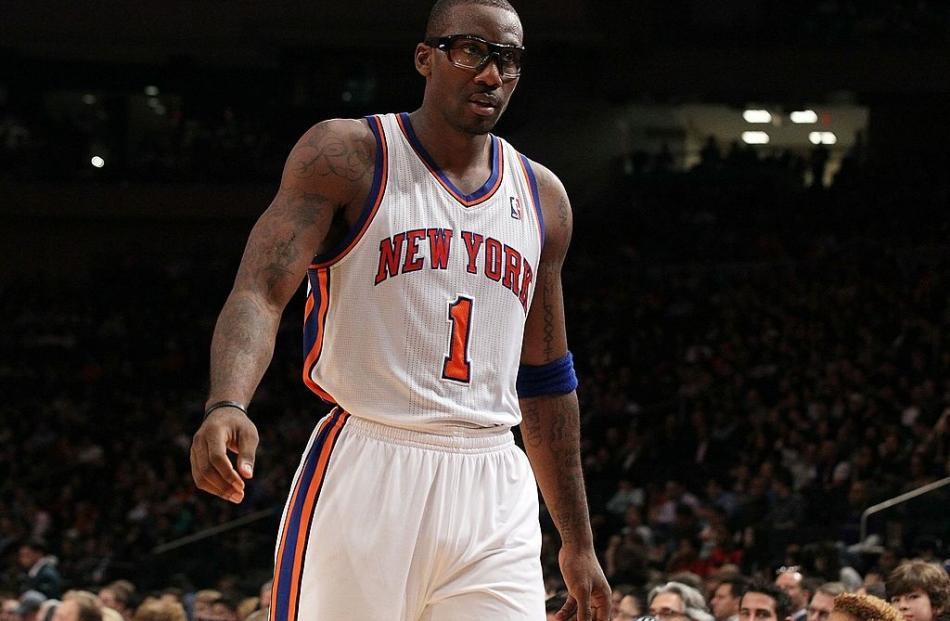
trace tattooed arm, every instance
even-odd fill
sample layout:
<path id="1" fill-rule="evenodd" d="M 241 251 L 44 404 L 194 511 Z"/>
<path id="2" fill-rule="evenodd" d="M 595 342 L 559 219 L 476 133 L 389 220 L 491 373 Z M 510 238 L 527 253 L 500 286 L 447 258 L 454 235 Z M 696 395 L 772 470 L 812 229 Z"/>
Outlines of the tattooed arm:
<path id="1" fill-rule="evenodd" d="M 369 190 L 374 170 L 375 140 L 366 122 L 355 120 L 334 120 L 317 124 L 301 137 L 287 159 L 277 194 L 251 231 L 231 293 L 224 304 L 214 331 L 211 349 L 210 393 L 207 404 L 228 400 L 248 405 L 270 361 L 282 311 L 300 284 L 314 255 L 328 245 L 331 224 L 352 224 Z M 258 438 L 256 427 L 239 408 L 221 407 L 208 416 L 194 437 L 191 452 L 192 473 L 198 488 L 234 502 L 243 500 L 244 479 L 251 477 Z M 227 449 L 237 454 L 240 477 L 227 456 Z"/>
<path id="2" fill-rule="evenodd" d="M 608 619 L 610 604 L 610 590 L 595 555 L 584 486 L 579 445 L 580 428 L 578 403 L 575 391 L 567 394 L 521 399 L 522 421 L 521 428 L 525 447 L 547 507 L 561 536 L 560 567 L 570 595 L 567 602 L 557 615 L 558 619 Z M 542 365 L 561 358 L 568 352 L 565 323 L 561 271 L 572 233 L 572 213 L 567 195 L 560 181 L 547 169 L 536 164 L 545 224 L 545 242 L 537 272 L 536 290 L 525 328 L 522 364 Z"/>

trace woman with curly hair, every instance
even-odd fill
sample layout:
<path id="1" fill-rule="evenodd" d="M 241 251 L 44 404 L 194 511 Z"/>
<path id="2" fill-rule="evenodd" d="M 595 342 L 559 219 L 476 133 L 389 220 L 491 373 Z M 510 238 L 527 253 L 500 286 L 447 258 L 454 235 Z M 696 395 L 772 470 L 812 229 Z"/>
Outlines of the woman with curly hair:
<path id="1" fill-rule="evenodd" d="M 829 617 L 829 621 L 903 621 L 901 615 L 898 610 L 883 600 L 870 595 L 854 593 L 843 593 L 835 597 L 832 611 Z"/>

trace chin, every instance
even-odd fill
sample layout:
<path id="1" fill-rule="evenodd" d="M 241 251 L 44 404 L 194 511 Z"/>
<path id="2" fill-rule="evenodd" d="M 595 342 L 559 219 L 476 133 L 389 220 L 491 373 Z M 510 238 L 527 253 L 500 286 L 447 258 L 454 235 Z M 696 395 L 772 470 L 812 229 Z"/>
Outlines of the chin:
<path id="1" fill-rule="evenodd" d="M 484 135 L 490 133 L 493 129 L 495 125 L 495 121 L 487 122 L 486 123 L 474 124 L 471 126 L 463 128 L 468 133 L 474 135 Z"/>

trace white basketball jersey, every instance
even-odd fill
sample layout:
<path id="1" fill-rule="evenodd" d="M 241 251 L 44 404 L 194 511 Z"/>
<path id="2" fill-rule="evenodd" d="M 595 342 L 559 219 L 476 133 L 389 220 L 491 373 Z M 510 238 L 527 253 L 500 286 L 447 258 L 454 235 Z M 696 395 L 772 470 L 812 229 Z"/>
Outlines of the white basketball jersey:
<path id="1" fill-rule="evenodd" d="M 304 381 L 312 391 L 353 415 L 392 426 L 445 434 L 461 428 L 513 426 L 521 422 L 516 387 L 525 320 L 532 301 L 544 230 L 535 175 L 528 160 L 502 139 L 491 135 L 492 175 L 475 193 L 463 194 L 437 167 L 413 132 L 407 113 L 366 118 L 378 142 L 374 182 L 362 214 L 345 240 L 331 253 L 315 258 L 309 270 L 304 333 Z"/>

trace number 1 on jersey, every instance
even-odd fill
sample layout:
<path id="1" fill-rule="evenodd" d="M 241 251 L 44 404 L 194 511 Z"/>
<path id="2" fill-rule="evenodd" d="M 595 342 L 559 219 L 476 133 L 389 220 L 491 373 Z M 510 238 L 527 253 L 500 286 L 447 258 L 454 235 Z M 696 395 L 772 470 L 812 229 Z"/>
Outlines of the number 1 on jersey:
<path id="1" fill-rule="evenodd" d="M 460 295 L 449 307 L 448 318 L 451 324 L 448 356 L 444 360 L 442 372 L 442 377 L 466 383 L 470 382 L 470 362 L 468 358 L 468 352 L 473 304 L 473 299 Z"/>

